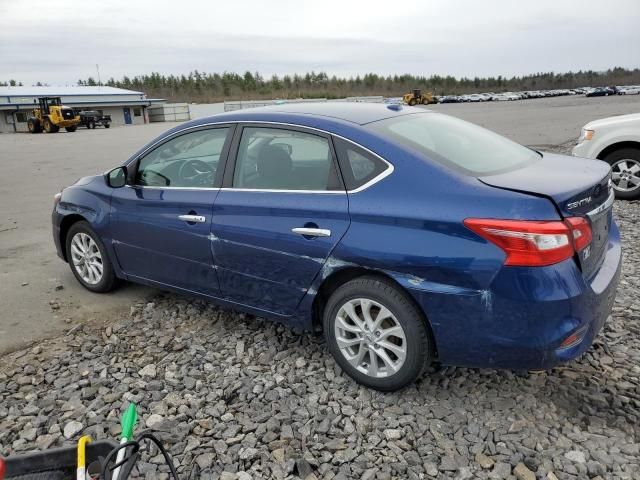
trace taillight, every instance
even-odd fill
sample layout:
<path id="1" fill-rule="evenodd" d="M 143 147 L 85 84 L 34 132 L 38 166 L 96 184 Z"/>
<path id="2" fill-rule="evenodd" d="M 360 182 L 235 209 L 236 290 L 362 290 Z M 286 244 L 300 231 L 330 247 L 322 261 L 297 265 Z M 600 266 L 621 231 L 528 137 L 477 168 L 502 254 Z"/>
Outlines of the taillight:
<path id="1" fill-rule="evenodd" d="M 571 230 L 573 235 L 573 242 L 575 250 L 579 252 L 591 243 L 592 239 L 592 231 L 588 220 L 583 217 L 569 217 L 565 221 Z"/>
<path id="2" fill-rule="evenodd" d="M 580 251 L 591 242 L 591 230 L 587 219 L 576 217 L 561 221 L 531 221 L 484 219 L 465 219 L 464 224 L 471 230 L 500 248 L 506 253 L 505 265 L 516 266 L 543 266 L 555 264 L 573 256 L 576 251 Z"/>

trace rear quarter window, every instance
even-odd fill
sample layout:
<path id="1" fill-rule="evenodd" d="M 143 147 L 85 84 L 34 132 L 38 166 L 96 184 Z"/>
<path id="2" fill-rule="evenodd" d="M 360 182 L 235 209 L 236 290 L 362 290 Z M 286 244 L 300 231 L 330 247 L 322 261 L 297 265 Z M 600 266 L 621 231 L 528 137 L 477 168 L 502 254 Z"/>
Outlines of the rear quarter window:
<path id="1" fill-rule="evenodd" d="M 474 176 L 483 176 L 501 173 L 519 168 L 540 160 L 540 154 L 489 130 L 451 116 L 427 112 L 396 117 L 371 123 L 368 127 L 385 137 L 401 145 L 417 151 L 428 159 L 442 164 L 457 171 Z"/>
<path id="2" fill-rule="evenodd" d="M 334 144 L 340 163 L 342 172 L 347 190 L 354 190 L 364 185 L 375 178 L 389 168 L 391 167 L 379 158 L 371 154 L 365 150 L 351 143 L 339 138 L 334 138 Z"/>

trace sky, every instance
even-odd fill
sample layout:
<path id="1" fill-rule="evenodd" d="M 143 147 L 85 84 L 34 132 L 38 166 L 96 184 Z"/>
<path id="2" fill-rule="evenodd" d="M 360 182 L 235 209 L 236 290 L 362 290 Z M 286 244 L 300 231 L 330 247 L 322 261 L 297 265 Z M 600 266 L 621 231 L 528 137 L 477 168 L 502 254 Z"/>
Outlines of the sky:
<path id="1" fill-rule="evenodd" d="M 29 86 L 39 81 L 52 85 L 72 85 L 82 78 L 95 77 L 98 63 L 102 80 L 148 73 L 181 74 L 196 70 L 203 72 L 259 72 L 264 76 L 323 71 L 330 75 L 353 76 L 364 73 L 475 76 L 508 76 L 550 71 L 603 70 L 616 66 L 640 68 L 640 0 L 432 0 L 424 1 L 333 0 L 311 1 L 297 0 L 172 0 L 78 0 L 48 1 L 0 0 L 0 81 L 15 79 Z"/>

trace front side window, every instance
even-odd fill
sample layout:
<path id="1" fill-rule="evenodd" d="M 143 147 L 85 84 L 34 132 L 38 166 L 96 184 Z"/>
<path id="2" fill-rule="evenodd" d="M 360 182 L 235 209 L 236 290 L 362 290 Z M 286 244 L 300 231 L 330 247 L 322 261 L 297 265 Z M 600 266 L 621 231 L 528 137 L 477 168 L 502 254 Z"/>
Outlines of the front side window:
<path id="1" fill-rule="evenodd" d="M 212 187 L 229 128 L 218 128 L 197 131 L 181 135 L 166 142 L 153 150 L 141 159 L 137 170 L 135 183 L 140 186 L 205 188 Z"/>
<path id="2" fill-rule="evenodd" d="M 335 167 L 328 139 L 320 136 L 291 130 L 259 127 L 244 127 L 238 151 L 233 181 L 233 188 L 276 190 L 295 190 L 322 191 L 342 189 Z"/>
<path id="3" fill-rule="evenodd" d="M 368 127 L 384 136 L 421 153 L 427 158 L 467 174 L 475 176 L 494 174 L 515 169 L 538 161 L 541 157 L 538 153 L 491 131 L 465 121 L 446 115 L 434 113 L 423 113 L 400 116 L 371 123 Z"/>

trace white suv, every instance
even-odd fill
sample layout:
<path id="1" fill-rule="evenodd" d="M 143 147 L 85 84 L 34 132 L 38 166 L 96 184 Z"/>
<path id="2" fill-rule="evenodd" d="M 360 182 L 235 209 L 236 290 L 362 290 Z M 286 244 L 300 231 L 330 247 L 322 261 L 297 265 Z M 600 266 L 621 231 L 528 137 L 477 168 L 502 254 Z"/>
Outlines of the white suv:
<path id="1" fill-rule="evenodd" d="M 611 117 L 590 122 L 583 127 L 579 141 L 572 151 L 573 156 L 604 160 L 609 163 L 612 169 L 612 180 L 616 197 L 623 199 L 635 199 L 640 197 L 640 113 Z"/>

